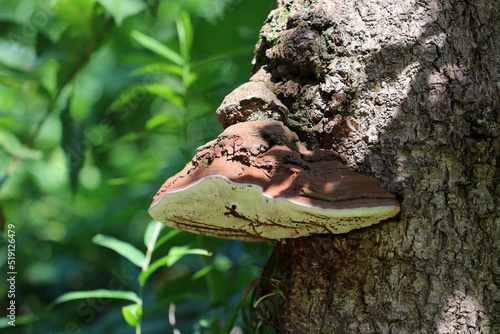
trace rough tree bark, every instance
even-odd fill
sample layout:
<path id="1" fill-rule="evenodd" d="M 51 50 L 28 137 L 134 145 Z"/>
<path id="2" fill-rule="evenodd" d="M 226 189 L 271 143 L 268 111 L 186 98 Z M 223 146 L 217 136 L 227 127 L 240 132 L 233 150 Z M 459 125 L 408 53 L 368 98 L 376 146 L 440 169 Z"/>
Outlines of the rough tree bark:
<path id="1" fill-rule="evenodd" d="M 378 177 L 386 188 L 397 195 L 401 205 L 401 213 L 396 219 L 344 235 L 322 235 L 292 240 L 276 246 L 277 271 L 274 276 L 281 281 L 262 288 L 261 293 L 280 290 L 284 297 L 276 295 L 260 305 L 264 319 L 282 333 L 500 333 L 500 3 L 495 0 L 288 0 L 281 0 L 264 24 L 256 51 L 252 81 L 263 81 L 290 111 L 286 124 L 310 147 L 331 148 L 346 156 L 351 167 L 362 173 Z"/>

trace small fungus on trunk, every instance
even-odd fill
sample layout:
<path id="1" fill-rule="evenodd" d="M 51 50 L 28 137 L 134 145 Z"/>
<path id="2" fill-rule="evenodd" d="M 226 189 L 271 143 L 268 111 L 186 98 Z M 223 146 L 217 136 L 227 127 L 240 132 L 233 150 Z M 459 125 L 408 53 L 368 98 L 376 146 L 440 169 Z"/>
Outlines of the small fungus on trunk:
<path id="1" fill-rule="evenodd" d="M 297 136 L 280 122 L 269 120 L 238 123 L 229 127 L 216 139 L 198 148 L 195 156 L 182 171 L 166 181 L 154 198 L 149 211 L 153 218 L 169 226 L 196 233 L 223 238 L 251 241 L 277 240 L 329 233 L 338 234 L 372 225 L 396 215 L 400 209 L 394 195 L 382 188 L 378 179 L 354 172 L 342 163 L 342 157 L 334 151 L 316 149 L 311 151 L 299 142 Z"/>
<path id="2" fill-rule="evenodd" d="M 285 120 L 288 114 L 288 110 L 276 96 L 267 87 L 263 82 L 255 81 L 257 82 L 250 81 L 238 87 L 225 97 L 221 105 L 216 112 L 218 120 L 224 128 L 239 122 L 269 120 Z"/>

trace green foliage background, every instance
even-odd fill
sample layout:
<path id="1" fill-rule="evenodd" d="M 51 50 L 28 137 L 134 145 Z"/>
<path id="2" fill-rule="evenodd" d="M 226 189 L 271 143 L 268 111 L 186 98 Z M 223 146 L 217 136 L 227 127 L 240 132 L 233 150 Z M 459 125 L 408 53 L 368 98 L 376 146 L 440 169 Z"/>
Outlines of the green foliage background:
<path id="1" fill-rule="evenodd" d="M 267 0 L 0 0 L 0 220 L 2 227 L 0 250 L 1 278 L 7 271 L 7 225 L 15 224 L 16 256 L 16 333 L 133 333 L 134 329 L 124 321 L 121 309 L 127 302 L 109 299 L 82 299 L 51 306 L 56 298 L 67 292 L 104 289 L 137 291 L 140 269 L 117 253 L 91 241 L 99 233 L 125 241 L 145 252 L 143 237 L 150 220 L 147 211 L 153 195 L 163 182 L 185 165 L 199 145 L 215 138 L 222 130 L 215 117 L 215 111 L 225 95 L 248 79 L 253 51 L 262 24 L 274 3 Z M 240 300 L 244 288 L 257 277 L 270 250 L 270 245 L 245 243 L 198 236 L 182 232 L 155 249 L 153 261 L 165 255 L 175 246 L 208 250 L 213 256 L 188 255 L 169 267 L 160 268 L 149 278 L 144 291 L 143 333 L 172 332 L 168 319 L 169 306 L 175 302 L 177 327 L 183 333 L 218 333 Z M 0 286 L 0 315 L 4 315 L 8 304 L 6 280 Z M 235 322 L 242 328 L 247 328 L 241 314 Z M 5 333 L 14 330 L 6 326 Z"/>

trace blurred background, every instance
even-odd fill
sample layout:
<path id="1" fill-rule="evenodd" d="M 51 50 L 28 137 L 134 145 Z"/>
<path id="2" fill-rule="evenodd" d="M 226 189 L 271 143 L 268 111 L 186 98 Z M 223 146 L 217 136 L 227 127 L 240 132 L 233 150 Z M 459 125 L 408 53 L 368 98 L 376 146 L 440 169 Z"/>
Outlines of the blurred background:
<path id="1" fill-rule="evenodd" d="M 109 298 L 79 299 L 53 305 L 57 298 L 68 292 L 104 289 L 137 292 L 143 303 L 141 333 L 174 333 L 174 327 L 182 333 L 223 333 L 228 322 L 246 334 L 254 331 L 245 316 L 246 306 L 238 309 L 245 287 L 259 276 L 272 248 L 270 243 L 245 243 L 198 236 L 184 232 L 176 234 L 168 228 L 162 229 L 157 239 L 162 241 L 150 255 L 152 264 L 174 250 L 197 250 L 191 254 L 159 267 L 140 288 L 138 280 L 142 267 L 98 240 L 97 234 L 106 235 L 144 253 L 154 225 L 147 211 L 153 196 L 164 181 L 182 168 L 200 145 L 215 138 L 222 131 L 214 112 L 226 95 L 249 78 L 251 63 L 260 28 L 274 5 L 273 0 L 0 0 L 0 224 L 2 231 L 0 250 L 0 331 L 10 333 L 138 333 L 133 320 L 125 321 L 122 308 L 132 302 Z M 8 229 L 15 231 L 16 308 L 16 328 L 8 326 L 6 315 L 8 305 L 7 264 Z"/>

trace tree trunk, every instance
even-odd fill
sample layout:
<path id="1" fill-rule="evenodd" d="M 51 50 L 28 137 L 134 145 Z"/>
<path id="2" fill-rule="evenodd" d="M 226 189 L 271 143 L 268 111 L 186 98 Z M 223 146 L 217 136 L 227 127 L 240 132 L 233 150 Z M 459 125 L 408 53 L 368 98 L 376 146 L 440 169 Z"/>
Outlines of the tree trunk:
<path id="1" fill-rule="evenodd" d="M 264 321 L 274 326 L 279 333 L 500 333 L 500 2 L 493 0 L 377 0 L 367 1 L 345 0 L 281 0 L 265 22 L 255 56 L 252 81 L 263 81 L 289 109 L 287 124 L 311 148 L 333 149 L 344 155 L 353 169 L 380 179 L 384 187 L 398 196 L 402 212 L 393 220 L 343 235 L 322 235 L 290 240 L 276 246 L 277 280 L 261 288 L 261 294 L 281 291 L 259 304 Z"/>

